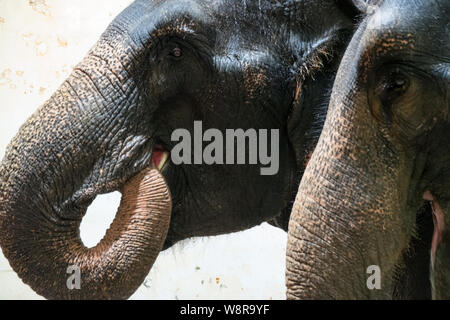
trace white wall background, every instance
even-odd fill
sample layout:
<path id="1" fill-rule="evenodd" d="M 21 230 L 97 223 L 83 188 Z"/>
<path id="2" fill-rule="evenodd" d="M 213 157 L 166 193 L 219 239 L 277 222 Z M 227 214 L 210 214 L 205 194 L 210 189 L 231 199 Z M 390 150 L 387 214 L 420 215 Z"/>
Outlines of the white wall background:
<path id="1" fill-rule="evenodd" d="M 4 154 L 6 146 L 24 122 L 58 87 L 97 39 L 112 19 L 132 1 L 128 0 L 0 0 L 0 159 Z M 267 224 L 263 225 L 244 232 L 216 237 L 189 239 L 161 253 L 146 280 L 132 298 L 137 299 L 285 299 L 284 277 L 286 233 Z M 82 238 L 86 245 L 93 245 L 100 240 L 112 219 L 120 199 L 117 193 L 100 197 L 90 208 L 82 224 Z M 0 299 L 42 299 L 19 279 L 0 252 Z"/>

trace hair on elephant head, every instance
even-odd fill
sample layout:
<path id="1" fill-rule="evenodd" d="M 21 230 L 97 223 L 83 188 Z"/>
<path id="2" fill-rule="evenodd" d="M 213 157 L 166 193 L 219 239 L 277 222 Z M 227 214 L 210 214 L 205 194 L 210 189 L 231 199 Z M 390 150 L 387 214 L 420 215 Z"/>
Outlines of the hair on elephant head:
<path id="1" fill-rule="evenodd" d="M 336 78 L 326 121 L 316 149 L 301 182 L 289 227 L 287 274 L 288 298 L 450 298 L 450 146 L 449 99 L 450 85 L 450 52 L 449 31 L 450 3 L 446 1 L 420 1 L 384 0 L 373 13 L 365 17 L 352 39 L 341 62 Z M 375 288 L 367 283 L 370 277 L 367 271 L 372 266 L 379 266 L 379 287 Z"/>
<path id="2" fill-rule="evenodd" d="M 160 250 L 188 237 L 220 234 L 246 229 L 283 214 L 288 215 L 307 159 L 315 144 L 322 126 L 337 66 L 355 26 L 354 12 L 334 1 L 254 1 L 138 0 L 120 14 L 59 89 L 22 127 L 8 148 L 0 169 L 0 244 L 12 267 L 25 282 L 41 295 L 56 299 L 128 298 L 144 280 Z M 168 153 L 175 147 L 170 135 L 177 129 L 184 129 L 194 134 L 194 121 L 202 121 L 203 129 L 279 129 L 279 171 L 273 175 L 260 175 L 260 165 L 183 164 L 177 166 L 168 159 Z M 122 191 L 122 201 L 114 222 L 102 241 L 94 248 L 86 249 L 79 237 L 79 225 L 87 209 L 98 194 Z M 67 268 L 71 266 L 80 267 L 82 281 L 80 290 L 67 290 Z"/>

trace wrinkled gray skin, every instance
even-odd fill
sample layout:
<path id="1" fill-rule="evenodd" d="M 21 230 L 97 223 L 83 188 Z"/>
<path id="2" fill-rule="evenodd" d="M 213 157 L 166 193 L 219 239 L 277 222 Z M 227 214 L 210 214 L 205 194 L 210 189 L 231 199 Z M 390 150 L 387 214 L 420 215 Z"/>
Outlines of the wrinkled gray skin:
<path id="1" fill-rule="evenodd" d="M 327 118 L 318 144 L 302 180 L 291 217 L 287 253 L 287 294 L 290 299 L 389 299 L 427 298 L 427 286 L 431 288 L 429 298 L 450 299 L 450 98 L 450 2 L 446 0 L 427 1 L 387 0 L 362 22 L 347 49 L 336 77 Z M 370 275 L 365 272 L 372 264 L 381 268 L 381 290 L 369 290 L 366 282 Z"/>
<path id="2" fill-rule="evenodd" d="M 294 1 L 138 0 L 115 19 L 92 49 L 55 94 L 24 124 L 10 145 L 0 168 L 0 244 L 12 267 L 25 282 L 41 295 L 53 299 L 126 298 L 134 292 L 149 271 L 156 252 L 188 237 L 220 234 L 243 230 L 282 215 L 279 224 L 285 227 L 300 177 L 322 126 L 335 73 L 359 12 L 351 1 L 317 0 Z M 153 155 L 161 148 L 169 152 L 175 144 L 170 138 L 174 129 L 185 128 L 192 133 L 194 120 L 202 120 L 204 129 L 280 129 L 280 170 L 273 176 L 260 176 L 260 165 L 174 165 L 169 161 L 161 171 L 171 194 L 170 226 L 166 235 L 168 198 L 167 188 L 155 172 L 147 179 L 141 175 L 149 166 Z M 120 216 L 99 245 L 91 250 L 84 247 L 79 237 L 79 224 L 88 207 L 97 195 L 119 190 L 125 195 Z M 82 290 L 67 290 L 67 266 L 80 263 L 82 275 Z M 150 185 L 141 186 L 140 181 L 148 181 Z"/>

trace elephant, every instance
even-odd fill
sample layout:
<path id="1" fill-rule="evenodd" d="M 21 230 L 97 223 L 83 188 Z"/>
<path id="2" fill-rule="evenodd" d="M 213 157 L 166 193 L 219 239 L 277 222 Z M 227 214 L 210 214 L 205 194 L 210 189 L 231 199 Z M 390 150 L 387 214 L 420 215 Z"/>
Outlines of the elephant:
<path id="1" fill-rule="evenodd" d="M 289 224 L 286 279 L 288 299 L 450 299 L 450 165 L 450 121 L 449 117 L 450 69 L 450 3 L 444 0 L 424 1 L 385 0 L 364 17 L 354 34 L 341 61 L 333 88 L 326 120 L 318 143 L 301 181 Z"/>
<path id="2" fill-rule="evenodd" d="M 39 294 L 49 299 L 127 299 L 143 281 L 159 252 L 186 238 L 197 236 L 209 236 L 244 230 L 267 221 L 286 229 L 300 179 L 321 131 L 339 62 L 361 16 L 361 5 L 357 1 L 311 0 L 296 1 L 136 0 L 116 18 L 56 92 L 25 123 L 8 147 L 0 168 L 0 245 L 11 266 L 23 281 Z M 279 129 L 279 171 L 272 175 L 260 175 L 259 165 L 184 164 L 176 165 L 168 157 L 175 144 L 170 135 L 179 128 L 193 133 L 195 121 L 201 121 L 204 129 Z M 112 225 L 97 246 L 87 249 L 80 240 L 79 229 L 81 220 L 96 196 L 114 191 L 122 192 L 121 203 Z M 82 284 L 67 286 L 68 272 L 78 269 Z"/>

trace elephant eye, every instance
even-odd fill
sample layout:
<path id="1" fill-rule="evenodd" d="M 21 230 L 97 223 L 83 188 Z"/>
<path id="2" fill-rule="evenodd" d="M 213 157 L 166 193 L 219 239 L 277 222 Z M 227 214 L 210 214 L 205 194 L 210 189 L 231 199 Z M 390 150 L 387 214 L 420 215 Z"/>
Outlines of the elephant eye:
<path id="1" fill-rule="evenodd" d="M 172 49 L 169 54 L 174 57 L 178 58 L 182 57 L 183 53 L 181 49 L 182 48 L 176 47 Z"/>
<path id="2" fill-rule="evenodd" d="M 410 86 L 410 81 L 409 77 L 398 68 L 393 69 L 383 74 L 379 79 L 376 88 L 376 93 L 380 98 L 384 106 L 385 105 L 389 105 L 402 96 L 407 92 Z"/>

